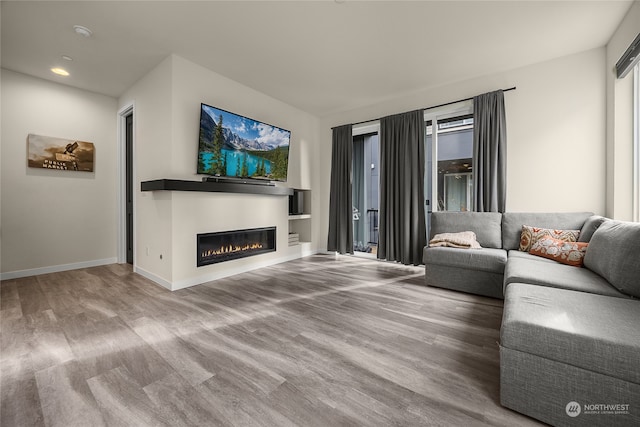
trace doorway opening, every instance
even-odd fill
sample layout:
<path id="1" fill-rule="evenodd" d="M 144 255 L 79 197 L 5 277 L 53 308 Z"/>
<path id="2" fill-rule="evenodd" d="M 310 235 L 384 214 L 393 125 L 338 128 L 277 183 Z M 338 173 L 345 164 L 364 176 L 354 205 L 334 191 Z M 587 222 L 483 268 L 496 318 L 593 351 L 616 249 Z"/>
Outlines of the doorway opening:
<path id="1" fill-rule="evenodd" d="M 133 104 L 129 104 L 121 109 L 118 113 L 118 136 L 119 140 L 118 149 L 119 162 L 118 221 L 118 263 L 127 263 L 135 266 L 135 154 L 135 123 L 134 108 Z"/>
<path id="2" fill-rule="evenodd" d="M 133 265 L 133 234 L 134 230 L 133 215 L 133 199 L 134 195 L 133 186 L 134 179 L 133 178 L 133 110 L 125 118 L 125 200 L 125 216 L 126 228 L 125 232 L 126 252 L 126 263 Z"/>

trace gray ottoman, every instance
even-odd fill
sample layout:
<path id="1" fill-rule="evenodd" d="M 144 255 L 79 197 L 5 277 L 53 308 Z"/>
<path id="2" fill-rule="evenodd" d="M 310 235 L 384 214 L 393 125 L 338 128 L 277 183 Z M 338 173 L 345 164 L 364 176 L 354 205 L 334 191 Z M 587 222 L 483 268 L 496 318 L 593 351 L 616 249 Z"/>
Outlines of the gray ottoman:
<path id="1" fill-rule="evenodd" d="M 501 405 L 556 426 L 587 425 L 620 426 L 640 426 L 640 307 L 638 301 L 534 285 L 511 283 L 506 289 L 500 348 L 501 390 Z"/>

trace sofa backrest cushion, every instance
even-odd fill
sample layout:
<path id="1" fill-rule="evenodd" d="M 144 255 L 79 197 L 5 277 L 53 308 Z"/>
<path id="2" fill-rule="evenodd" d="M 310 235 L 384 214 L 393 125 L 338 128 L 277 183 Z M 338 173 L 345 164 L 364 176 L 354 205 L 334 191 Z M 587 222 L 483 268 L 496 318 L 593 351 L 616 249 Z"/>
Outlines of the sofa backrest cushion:
<path id="1" fill-rule="evenodd" d="M 487 248 L 501 248 L 502 243 L 501 238 L 501 224 L 502 214 L 491 212 L 432 212 L 430 222 L 430 239 L 436 234 L 445 233 L 455 233 L 465 231 L 473 231 L 476 235 L 476 239 L 481 246 Z"/>
<path id="2" fill-rule="evenodd" d="M 589 242 L 593 234 L 603 222 L 607 220 L 607 218 L 597 215 L 593 215 L 586 220 L 581 230 L 578 240 L 580 242 Z"/>
<path id="3" fill-rule="evenodd" d="M 590 212 L 551 213 L 505 212 L 502 216 L 502 248 L 508 250 L 515 250 L 519 248 L 522 228 L 523 224 L 535 227 L 563 230 L 580 230 L 587 219 L 594 214 Z"/>
<path id="4" fill-rule="evenodd" d="M 604 278 L 621 292 L 640 298 L 640 223 L 607 220 L 595 231 L 589 243 L 584 261 L 585 266 Z"/>

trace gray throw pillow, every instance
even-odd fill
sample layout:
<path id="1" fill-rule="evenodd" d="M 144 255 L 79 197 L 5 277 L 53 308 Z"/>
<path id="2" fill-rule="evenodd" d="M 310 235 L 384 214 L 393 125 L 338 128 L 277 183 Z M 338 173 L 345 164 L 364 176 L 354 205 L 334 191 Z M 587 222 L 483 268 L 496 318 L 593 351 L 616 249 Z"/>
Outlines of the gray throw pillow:
<path id="1" fill-rule="evenodd" d="M 607 218 L 597 215 L 593 215 L 587 219 L 584 224 L 581 230 L 579 235 L 578 242 L 589 242 L 592 237 L 594 232 L 599 228 L 602 223 L 608 220 Z"/>
<path id="2" fill-rule="evenodd" d="M 640 297 L 640 223 L 607 220 L 600 225 L 593 235 L 589 243 L 584 260 L 584 265 L 604 278 L 620 291 L 629 295 Z"/>

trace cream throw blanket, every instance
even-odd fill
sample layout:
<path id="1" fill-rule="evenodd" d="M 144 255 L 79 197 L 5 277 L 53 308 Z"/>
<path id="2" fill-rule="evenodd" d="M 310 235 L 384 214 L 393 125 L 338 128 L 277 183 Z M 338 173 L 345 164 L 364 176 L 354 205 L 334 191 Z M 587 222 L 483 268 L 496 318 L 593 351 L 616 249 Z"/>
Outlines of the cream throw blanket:
<path id="1" fill-rule="evenodd" d="M 465 232 L 453 233 L 445 233 L 437 234 L 430 240 L 429 245 L 431 247 L 443 247 L 441 246 L 468 249 L 477 249 L 481 247 L 477 241 L 475 233 L 471 231 L 463 231 Z"/>

